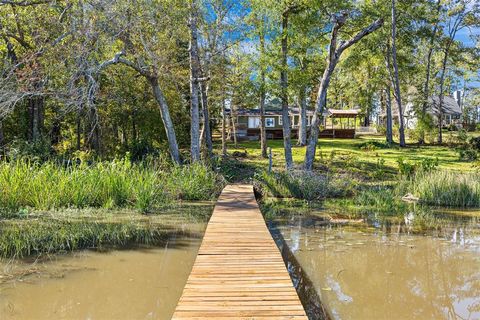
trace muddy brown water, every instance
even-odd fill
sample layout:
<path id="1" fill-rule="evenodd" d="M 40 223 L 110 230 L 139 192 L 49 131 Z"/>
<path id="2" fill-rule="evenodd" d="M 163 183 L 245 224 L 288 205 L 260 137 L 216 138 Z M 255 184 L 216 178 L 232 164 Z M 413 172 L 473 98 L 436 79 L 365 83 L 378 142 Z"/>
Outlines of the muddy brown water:
<path id="1" fill-rule="evenodd" d="M 311 319 L 326 318 L 321 314 L 322 308 L 329 319 L 480 319 L 480 218 L 435 214 L 426 221 L 415 221 L 415 214 L 409 214 L 402 220 L 394 222 L 369 219 L 351 224 L 345 223 L 329 223 L 325 216 L 309 215 L 276 220 L 271 226 L 272 232 L 278 241 L 288 246 L 283 251 L 293 279 Z"/>
<path id="2" fill-rule="evenodd" d="M 102 252 L 89 250 L 79 251 L 71 254 L 55 255 L 41 261 L 14 261 L 0 260 L 0 319 L 33 319 L 170 319 L 192 268 L 207 222 L 185 223 L 179 226 L 184 231 L 193 231 L 192 236 L 187 232 L 172 235 L 165 243 L 155 247 L 138 247 L 120 250 L 113 249 Z"/>

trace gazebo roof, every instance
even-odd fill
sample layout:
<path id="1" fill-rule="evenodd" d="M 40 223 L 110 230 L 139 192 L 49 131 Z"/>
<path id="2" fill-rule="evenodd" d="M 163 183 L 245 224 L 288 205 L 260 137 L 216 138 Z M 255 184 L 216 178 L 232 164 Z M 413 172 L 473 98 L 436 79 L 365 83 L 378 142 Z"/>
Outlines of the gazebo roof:
<path id="1" fill-rule="evenodd" d="M 354 118 L 358 116 L 359 112 L 358 110 L 348 109 L 350 110 L 332 109 L 328 109 L 328 114 L 333 117 L 338 118 Z"/>

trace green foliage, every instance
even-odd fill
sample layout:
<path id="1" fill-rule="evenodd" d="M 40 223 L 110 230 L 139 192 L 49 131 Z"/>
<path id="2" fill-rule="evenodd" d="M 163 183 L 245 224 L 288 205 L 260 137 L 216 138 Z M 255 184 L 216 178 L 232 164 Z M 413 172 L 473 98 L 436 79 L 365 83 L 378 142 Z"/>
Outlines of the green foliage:
<path id="1" fill-rule="evenodd" d="M 480 175 L 476 173 L 465 174 L 440 170 L 428 172 L 420 172 L 402 184 L 398 185 L 397 189 L 403 192 L 410 192 L 420 198 L 421 202 L 431 205 L 459 207 L 480 207 Z"/>
<path id="2" fill-rule="evenodd" d="M 459 160 L 464 161 L 472 162 L 478 159 L 478 154 L 480 151 L 480 137 L 466 137 L 462 139 L 462 141 L 461 145 L 456 149 L 459 156 Z"/>
<path id="3" fill-rule="evenodd" d="M 222 177 L 203 164 L 197 163 L 186 166 L 174 166 L 169 173 L 172 178 L 167 179 L 166 187 L 175 199 L 190 200 L 214 200 L 224 187 L 225 183 Z"/>
<path id="4" fill-rule="evenodd" d="M 368 141 L 363 143 L 362 143 L 358 146 L 360 150 L 365 151 L 374 151 L 380 149 L 386 149 L 391 147 L 388 144 L 388 143 L 381 141 Z"/>
<path id="5" fill-rule="evenodd" d="M 393 189 L 388 187 L 383 186 L 373 187 L 374 188 L 363 189 L 358 193 L 354 199 L 354 203 L 358 206 L 360 206 L 364 209 L 372 210 L 376 212 L 380 212 L 387 215 L 395 215 L 401 212 L 403 212 L 406 206 L 395 194 Z"/>
<path id="6" fill-rule="evenodd" d="M 197 164 L 180 167 L 163 168 L 154 162 L 132 163 L 127 159 L 104 162 L 100 162 L 90 165 L 73 163 L 61 166 L 53 162 L 38 163 L 28 160 L 18 160 L 0 163 L 0 210 L 9 212 L 13 212 L 28 207 L 38 210 L 46 210 L 71 207 L 77 208 L 98 207 L 110 209 L 116 207 L 135 207 L 144 212 L 177 199 L 186 200 L 211 200 L 221 191 L 223 184 L 222 177 L 202 164 Z"/>
<path id="7" fill-rule="evenodd" d="M 400 176 L 409 177 L 418 172 L 429 172 L 437 168 L 439 164 L 438 158 L 424 158 L 419 161 L 415 162 L 407 162 L 403 157 L 397 158 L 398 170 Z"/>
<path id="8" fill-rule="evenodd" d="M 44 253 L 48 254 L 63 251 L 71 251 L 82 248 L 98 248 L 107 245 L 113 245 L 124 246 L 130 243 L 147 244 L 151 244 L 164 238 L 166 234 L 165 230 L 149 224 L 143 225 L 133 222 L 98 222 L 86 220 L 82 221 L 57 221 L 42 219 L 38 219 L 20 223 L 15 223 L 3 222 L 0 226 L 0 257 L 15 257 L 17 258 Z"/>
<path id="9" fill-rule="evenodd" d="M 21 159 L 28 158 L 32 160 L 41 161 L 45 161 L 51 158 L 54 152 L 51 145 L 49 140 L 45 137 L 42 136 L 38 141 L 29 142 L 24 140 L 17 140 L 13 141 L 11 145 L 8 149 L 7 156 L 12 159 Z"/>
<path id="10" fill-rule="evenodd" d="M 310 201 L 318 200 L 322 200 L 328 197 L 340 197 L 351 193 L 355 187 L 355 183 L 352 180 L 339 178 L 335 179 L 328 175 L 302 171 L 280 172 L 269 173 L 265 171 L 261 171 L 254 176 L 254 184 L 261 194 L 268 196 L 283 198 L 293 198 L 302 199 Z"/>
<path id="11" fill-rule="evenodd" d="M 470 161 L 468 162 L 474 161 L 478 159 L 478 154 L 476 150 L 471 148 L 467 148 L 458 148 L 457 151 L 459 156 L 459 160 L 464 161 Z"/>

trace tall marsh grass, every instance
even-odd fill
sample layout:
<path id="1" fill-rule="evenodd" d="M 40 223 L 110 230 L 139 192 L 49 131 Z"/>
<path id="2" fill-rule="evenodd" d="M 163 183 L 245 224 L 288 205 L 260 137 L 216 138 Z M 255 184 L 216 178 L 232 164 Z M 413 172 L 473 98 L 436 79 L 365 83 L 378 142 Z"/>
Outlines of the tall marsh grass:
<path id="1" fill-rule="evenodd" d="M 431 205 L 455 207 L 480 207 L 480 174 L 476 173 L 460 173 L 448 171 L 437 171 L 439 170 L 425 173 L 417 173 L 411 178 L 406 180 L 397 186 L 397 193 L 411 193 L 420 198 L 420 202 Z"/>
<path id="2" fill-rule="evenodd" d="M 221 176 L 202 164 L 194 164 L 187 166 L 157 166 L 152 163 L 145 163 L 133 164 L 128 160 L 115 160 L 107 162 L 101 162 L 90 165 L 83 164 L 77 165 L 62 166 L 52 162 L 41 163 L 31 162 L 27 160 L 20 160 L 12 162 L 0 162 L 0 211 L 7 212 L 17 211 L 22 208 L 33 208 L 39 210 L 47 210 L 72 207 L 77 208 L 95 207 L 104 208 L 127 207 L 136 208 L 143 211 L 177 200 L 213 200 L 223 187 L 224 182 Z"/>
<path id="3" fill-rule="evenodd" d="M 265 171 L 260 172 L 255 175 L 254 183 L 257 190 L 263 195 L 281 198 L 294 198 L 312 201 L 322 200 L 329 197 L 339 197 L 346 196 L 352 193 L 355 187 L 355 181 L 342 177 L 299 170 L 297 171 L 269 173 Z"/>

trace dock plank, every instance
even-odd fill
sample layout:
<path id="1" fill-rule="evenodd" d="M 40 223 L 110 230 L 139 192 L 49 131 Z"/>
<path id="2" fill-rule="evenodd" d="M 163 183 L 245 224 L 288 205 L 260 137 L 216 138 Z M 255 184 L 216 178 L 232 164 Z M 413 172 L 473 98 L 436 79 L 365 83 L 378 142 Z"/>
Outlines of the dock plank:
<path id="1" fill-rule="evenodd" d="M 297 319 L 307 320 L 307 316 L 295 290 L 280 253 L 267 228 L 255 199 L 252 186 L 248 185 L 229 185 L 223 191 L 218 200 L 207 228 L 195 262 L 172 319 L 179 320 L 212 319 L 216 320 L 227 319 L 246 319 L 250 320 L 275 319 Z"/>

